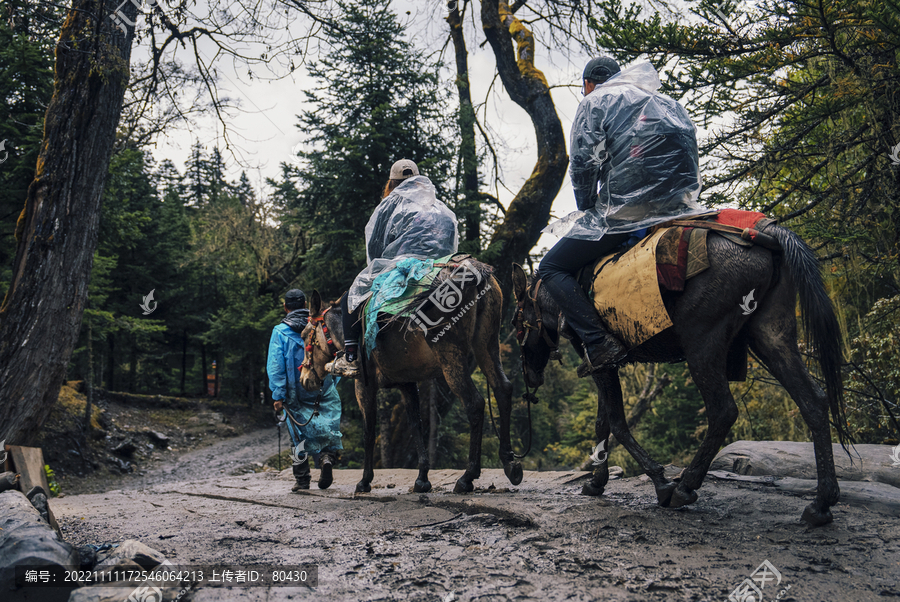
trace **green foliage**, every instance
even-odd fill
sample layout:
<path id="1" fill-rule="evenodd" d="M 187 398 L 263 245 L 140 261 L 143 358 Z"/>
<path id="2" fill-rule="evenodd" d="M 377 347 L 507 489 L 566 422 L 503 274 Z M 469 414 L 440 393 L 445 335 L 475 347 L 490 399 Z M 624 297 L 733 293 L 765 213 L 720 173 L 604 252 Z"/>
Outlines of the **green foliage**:
<path id="1" fill-rule="evenodd" d="M 47 479 L 51 497 L 57 497 L 60 493 L 60 486 L 56 478 L 55 472 L 51 469 L 49 465 L 44 465 L 44 471 Z"/>
<path id="2" fill-rule="evenodd" d="M 297 128 L 308 133 L 312 150 L 300 152 L 301 168 L 284 167 L 284 182 L 268 182 L 276 188 L 286 213 L 283 222 L 305 232 L 306 251 L 301 261 L 304 281 L 328 297 L 338 297 L 365 264 L 364 229 L 370 215 L 379 202 L 392 164 L 402 158 L 412 159 L 439 189 L 439 198 L 448 199 L 442 185 L 451 172 L 452 147 L 443 134 L 454 126 L 442 109 L 448 99 L 439 92 L 437 66 L 405 39 L 404 28 L 385 0 L 368 1 L 338 1 L 342 13 L 341 32 L 330 29 L 323 31 L 330 49 L 308 69 L 319 85 L 304 92 L 313 109 L 300 114 Z M 296 177 L 296 189 L 286 183 Z"/>

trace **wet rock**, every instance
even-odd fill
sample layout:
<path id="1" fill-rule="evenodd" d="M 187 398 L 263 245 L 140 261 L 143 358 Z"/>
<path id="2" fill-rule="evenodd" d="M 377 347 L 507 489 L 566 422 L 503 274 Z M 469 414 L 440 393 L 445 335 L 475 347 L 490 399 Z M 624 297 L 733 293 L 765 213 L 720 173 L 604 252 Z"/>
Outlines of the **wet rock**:
<path id="1" fill-rule="evenodd" d="M 97 551 L 95 547 L 90 545 L 83 545 L 77 549 L 80 564 L 79 568 L 82 570 L 89 570 L 93 568 L 97 559 Z"/>
<path id="2" fill-rule="evenodd" d="M 17 484 L 18 479 L 18 475 L 13 472 L 4 472 L 0 474 L 0 492 L 9 490 L 15 488 Z"/>
<path id="3" fill-rule="evenodd" d="M 137 448 L 134 442 L 129 438 L 123 441 L 111 449 L 115 453 L 127 457 L 131 457 Z"/>
<path id="4" fill-rule="evenodd" d="M 148 430 L 146 433 L 149 439 L 154 443 L 164 448 L 168 446 L 171 439 L 166 435 L 157 431 Z"/>
<path id="5" fill-rule="evenodd" d="M 32 505 L 40 514 L 43 519 L 50 525 L 49 507 L 46 493 L 42 487 L 36 486 L 31 489 L 26 495 L 26 498 L 30 501 Z"/>
<path id="6" fill-rule="evenodd" d="M 119 546 L 104 553 L 98 554 L 97 570 L 103 570 L 115 567 L 121 568 L 132 563 L 145 570 L 153 569 L 167 559 L 162 553 L 136 540 L 124 540 Z"/>
<path id="7" fill-rule="evenodd" d="M 134 471 L 134 468 L 130 462 L 112 456 L 108 456 L 107 460 L 113 467 L 118 469 L 122 474 L 130 473 Z"/>
<path id="8" fill-rule="evenodd" d="M 610 480 L 618 479 L 624 477 L 624 468 L 617 466 L 613 466 L 609 468 L 609 476 Z"/>

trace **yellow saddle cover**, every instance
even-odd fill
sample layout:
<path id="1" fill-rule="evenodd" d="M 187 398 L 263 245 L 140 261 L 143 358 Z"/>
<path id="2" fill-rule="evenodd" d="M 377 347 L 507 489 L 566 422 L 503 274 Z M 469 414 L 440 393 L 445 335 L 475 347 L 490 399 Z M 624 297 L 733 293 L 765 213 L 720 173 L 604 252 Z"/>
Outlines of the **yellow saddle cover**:
<path id="1" fill-rule="evenodd" d="M 657 243 L 669 228 L 661 228 L 651 236 L 646 238 L 623 254 L 618 260 L 613 259 L 614 254 L 603 258 L 595 265 L 595 275 L 592 283 L 591 294 L 596 308 L 607 327 L 623 341 L 628 348 L 634 348 L 672 325 L 661 296 L 656 267 Z"/>

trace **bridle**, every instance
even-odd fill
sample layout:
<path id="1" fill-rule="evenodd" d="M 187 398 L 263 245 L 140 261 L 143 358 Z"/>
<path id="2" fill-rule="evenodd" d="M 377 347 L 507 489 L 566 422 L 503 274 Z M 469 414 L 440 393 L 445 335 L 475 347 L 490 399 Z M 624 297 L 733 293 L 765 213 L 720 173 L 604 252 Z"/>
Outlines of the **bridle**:
<path id="1" fill-rule="evenodd" d="M 523 299 L 518 300 L 513 324 L 516 329 L 516 337 L 522 350 L 521 357 L 524 371 L 524 352 L 523 344 L 528 332 L 533 330 L 538 332 L 550 349 L 550 359 L 562 360 L 559 350 L 559 332 L 557 328 L 557 341 L 553 341 L 544 325 L 541 308 L 538 300 L 539 292 L 543 279 L 538 279 L 529 288 L 533 289 L 533 296 L 529 295 L 527 288 Z M 532 303 L 536 318 L 536 325 L 527 322 L 524 317 L 525 304 L 528 300 Z"/>
<path id="2" fill-rule="evenodd" d="M 338 354 L 339 350 L 333 341 L 324 318 L 331 309 L 329 306 L 320 316 L 309 319 L 313 326 L 312 334 L 309 342 L 306 346 L 304 360 L 300 367 L 313 371 L 312 351 L 317 345 L 327 353 L 331 354 L 332 358 L 336 358 Z M 319 332 L 321 329 L 324 346 L 319 343 Z"/>

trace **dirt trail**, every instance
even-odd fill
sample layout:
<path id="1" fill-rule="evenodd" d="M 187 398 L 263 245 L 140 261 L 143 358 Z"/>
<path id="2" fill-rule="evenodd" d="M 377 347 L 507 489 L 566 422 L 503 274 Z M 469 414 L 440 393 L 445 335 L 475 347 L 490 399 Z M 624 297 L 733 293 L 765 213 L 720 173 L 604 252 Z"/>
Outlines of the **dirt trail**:
<path id="1" fill-rule="evenodd" d="M 642 477 L 613 481 L 602 499 L 580 496 L 582 473 L 527 472 L 521 486 L 510 488 L 500 470 L 485 470 L 474 494 L 463 496 L 450 493 L 460 471 L 432 471 L 433 492 L 423 495 L 409 493 L 415 471 L 377 471 L 372 494 L 353 495 L 360 470 L 340 470 L 331 489 L 291 495 L 289 471 L 226 476 L 235 467 L 273 454 L 275 428 L 226 441 L 182 456 L 177 463 L 149 471 L 142 480 L 123 478 L 114 491 L 52 500 L 52 505 L 68 540 L 76 544 L 139 540 L 165 553 L 174 564 L 319 564 L 318 590 L 271 588 L 199 588 L 181 600 L 444 600 L 723 600 L 766 559 L 781 573 L 781 584 L 764 588 L 763 600 L 799 601 L 863 601 L 900 598 L 900 524 L 895 517 L 844 504 L 836 506 L 834 524 L 810 530 L 798 521 L 807 500 L 766 486 L 709 479 L 694 506 L 674 511 L 657 507 L 651 485 Z"/>

